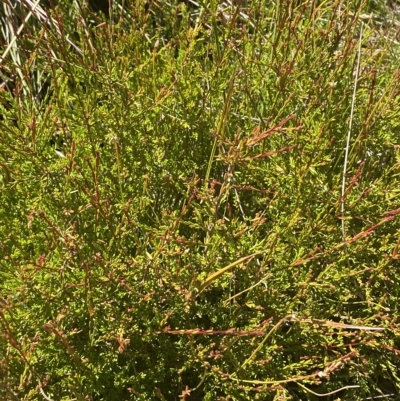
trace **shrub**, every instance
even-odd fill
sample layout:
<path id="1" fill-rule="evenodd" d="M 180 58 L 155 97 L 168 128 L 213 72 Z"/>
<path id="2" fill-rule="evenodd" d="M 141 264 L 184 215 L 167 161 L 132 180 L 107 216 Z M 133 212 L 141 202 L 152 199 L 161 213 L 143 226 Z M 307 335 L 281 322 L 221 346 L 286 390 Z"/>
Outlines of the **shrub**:
<path id="1" fill-rule="evenodd" d="M 4 2 L 2 70 L 0 160 L 0 216 L 0 326 L 1 395 L 4 399 L 103 400 L 249 400 L 314 400 L 319 395 L 357 399 L 398 393 L 398 273 L 398 189 L 399 73 L 397 67 L 398 47 L 393 44 L 397 23 L 389 20 L 389 12 L 372 3 L 258 1 L 234 4 L 211 2 L 115 2 L 99 11 L 77 2 L 61 1 L 45 8 L 26 2 Z"/>

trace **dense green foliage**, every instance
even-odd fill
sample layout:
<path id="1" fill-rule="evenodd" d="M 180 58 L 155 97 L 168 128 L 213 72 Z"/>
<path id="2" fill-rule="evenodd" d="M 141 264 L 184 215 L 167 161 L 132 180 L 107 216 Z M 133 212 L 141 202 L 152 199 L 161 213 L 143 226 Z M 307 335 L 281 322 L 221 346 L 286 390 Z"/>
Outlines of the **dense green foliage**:
<path id="1" fill-rule="evenodd" d="M 0 188 L 0 399 L 13 400 L 223 400 L 297 400 L 336 399 L 355 400 L 390 394 L 395 398 L 400 381 L 398 374 L 400 281 L 399 269 L 399 130 L 400 126 L 398 48 L 390 9 L 375 2 L 248 1 L 231 6 L 213 0 L 200 2 L 115 1 L 107 13 L 95 12 L 82 3 L 63 0 L 51 7 L 31 9 L 24 1 L 14 7 L 4 0 L 2 31 L 5 52 L 1 58 Z"/>

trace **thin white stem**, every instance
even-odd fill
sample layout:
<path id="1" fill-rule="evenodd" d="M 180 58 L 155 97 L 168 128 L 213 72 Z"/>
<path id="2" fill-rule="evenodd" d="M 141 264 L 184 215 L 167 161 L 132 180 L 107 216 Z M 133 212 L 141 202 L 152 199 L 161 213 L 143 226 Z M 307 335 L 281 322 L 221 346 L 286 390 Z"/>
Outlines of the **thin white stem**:
<path id="1" fill-rule="evenodd" d="M 347 389 L 356 388 L 360 388 L 360 386 L 358 385 L 348 385 L 328 393 L 321 394 L 313 391 L 302 384 L 298 382 L 297 384 L 304 389 L 310 393 L 319 397 L 325 397 L 339 392 Z"/>
<path id="2" fill-rule="evenodd" d="M 46 395 L 42 388 L 42 384 L 41 384 L 40 380 L 38 380 L 39 384 L 39 390 L 43 397 L 48 401 L 54 401 L 51 398 Z"/>
<path id="3" fill-rule="evenodd" d="M 342 228 L 342 237 L 344 242 L 346 238 L 345 227 L 345 201 L 344 197 L 346 188 L 346 178 L 348 158 L 350 143 L 354 110 L 359 72 L 361 53 L 361 48 L 363 28 L 363 23 L 361 23 L 360 37 L 359 40 L 358 53 L 356 70 L 354 84 L 352 101 L 348 133 L 347 138 L 345 153 L 344 165 L 343 174 L 342 184 L 341 201 L 341 206 Z"/>
<path id="4" fill-rule="evenodd" d="M 39 388 L 39 390 L 42 395 L 45 399 L 45 400 L 49 401 L 53 401 L 53 399 L 48 396 L 47 396 L 42 387 L 42 384 L 40 380 L 38 380 Z M 74 399 L 70 399 L 69 401 L 75 401 L 78 399 L 76 398 L 72 398 Z"/>
<path id="5" fill-rule="evenodd" d="M 391 394 L 387 394 L 371 397 L 364 398 L 366 399 L 364 400 L 378 399 L 386 398 L 396 396 L 396 394 L 392 393 Z"/>

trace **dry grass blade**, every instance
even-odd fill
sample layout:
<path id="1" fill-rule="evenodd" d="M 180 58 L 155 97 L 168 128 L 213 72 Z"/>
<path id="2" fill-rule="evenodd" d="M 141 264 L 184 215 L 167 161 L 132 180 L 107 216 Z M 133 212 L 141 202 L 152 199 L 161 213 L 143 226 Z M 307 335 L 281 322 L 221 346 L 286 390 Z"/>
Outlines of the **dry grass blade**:
<path id="1" fill-rule="evenodd" d="M 327 320 L 315 319 L 302 319 L 291 316 L 288 320 L 295 322 L 306 323 L 308 323 L 320 326 L 336 328 L 337 329 L 348 329 L 368 331 L 383 331 L 386 329 L 382 327 L 364 326 L 354 325 L 336 322 L 331 321 Z"/>
<path id="2" fill-rule="evenodd" d="M 256 256 L 260 255 L 261 253 L 262 252 L 257 252 L 250 255 L 243 257 L 228 265 L 209 275 L 199 288 L 199 293 L 201 293 L 206 288 L 214 281 L 230 270 L 239 265 L 254 258 Z"/>
<path id="3" fill-rule="evenodd" d="M 37 7 L 40 1 L 41 0 L 38 0 L 33 4 L 32 9 L 28 14 L 25 19 L 21 25 L 18 29 L 15 35 L 14 34 L 11 40 L 0 59 L 0 65 L 1 65 L 8 54 L 13 47 L 18 37 L 21 33 L 24 27 L 31 17 L 34 11 Z"/>
<path id="4" fill-rule="evenodd" d="M 48 14 L 39 4 L 38 0 L 35 4 L 30 0 L 22 0 L 21 3 L 30 10 L 31 13 L 35 14 L 38 20 L 42 22 L 47 24 L 49 27 L 54 26 L 56 29 L 58 35 L 62 35 L 59 25 L 58 21 L 54 18 L 48 15 Z M 82 50 L 72 41 L 66 36 L 66 41 L 80 54 L 82 54 Z"/>

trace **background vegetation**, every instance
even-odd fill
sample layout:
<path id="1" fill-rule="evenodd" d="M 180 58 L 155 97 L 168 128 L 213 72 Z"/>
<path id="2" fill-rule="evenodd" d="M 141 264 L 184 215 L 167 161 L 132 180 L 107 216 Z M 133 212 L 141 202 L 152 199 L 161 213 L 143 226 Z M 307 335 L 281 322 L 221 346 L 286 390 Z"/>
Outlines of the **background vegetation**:
<path id="1" fill-rule="evenodd" d="M 317 400 L 356 400 L 398 396 L 399 380 L 399 204 L 399 58 L 397 5 L 371 1 L 198 1 L 116 1 L 104 4 L 62 0 L 54 3 L 2 0 L 0 189 L 0 398 L 7 400 Z"/>

